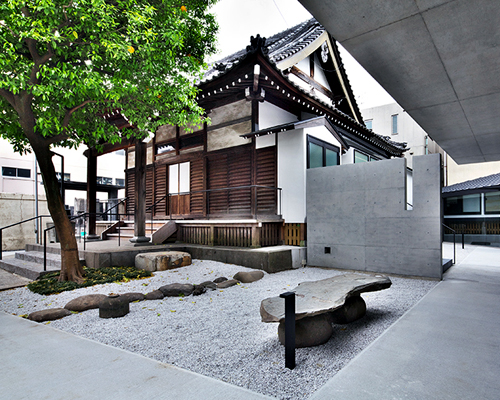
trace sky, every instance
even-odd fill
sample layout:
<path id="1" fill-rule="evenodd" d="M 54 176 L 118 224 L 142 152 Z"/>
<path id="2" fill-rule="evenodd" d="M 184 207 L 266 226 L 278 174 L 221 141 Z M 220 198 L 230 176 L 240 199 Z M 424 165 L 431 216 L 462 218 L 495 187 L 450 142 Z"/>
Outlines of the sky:
<path id="1" fill-rule="evenodd" d="M 294 26 L 312 17 L 304 7 L 296 0 L 220 0 L 211 10 L 216 15 L 219 26 L 218 43 L 219 53 L 212 57 L 211 61 L 215 61 L 244 48 L 250 44 L 250 37 L 259 34 L 263 37 L 268 37 Z M 358 105 L 361 109 L 374 107 L 395 102 L 392 98 L 357 62 L 352 56 L 340 46 L 341 56 Z"/>

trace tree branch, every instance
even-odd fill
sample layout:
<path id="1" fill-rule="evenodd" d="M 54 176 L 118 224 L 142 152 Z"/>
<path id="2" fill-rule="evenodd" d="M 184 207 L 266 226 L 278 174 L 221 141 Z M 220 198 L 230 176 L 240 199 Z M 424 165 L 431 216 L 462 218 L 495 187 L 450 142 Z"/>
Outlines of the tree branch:
<path id="1" fill-rule="evenodd" d="M 15 97 L 15 95 L 11 92 L 5 89 L 0 88 L 0 96 L 2 96 L 17 112 Z"/>

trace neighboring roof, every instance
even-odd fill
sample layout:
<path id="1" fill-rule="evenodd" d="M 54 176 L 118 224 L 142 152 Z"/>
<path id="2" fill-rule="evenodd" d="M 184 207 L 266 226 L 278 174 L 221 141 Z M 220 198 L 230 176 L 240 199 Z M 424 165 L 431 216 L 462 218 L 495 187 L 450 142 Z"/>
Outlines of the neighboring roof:
<path id="1" fill-rule="evenodd" d="M 444 187 L 441 192 L 446 193 L 460 194 L 457 192 L 462 192 L 466 191 L 469 192 L 473 191 L 477 193 L 483 191 L 500 190 L 500 173 L 487 176 Z"/>

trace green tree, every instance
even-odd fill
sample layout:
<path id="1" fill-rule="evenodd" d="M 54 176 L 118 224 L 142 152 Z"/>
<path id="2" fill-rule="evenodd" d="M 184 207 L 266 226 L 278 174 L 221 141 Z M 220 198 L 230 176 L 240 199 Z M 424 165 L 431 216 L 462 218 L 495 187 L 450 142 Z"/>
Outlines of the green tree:
<path id="1" fill-rule="evenodd" d="M 52 147 L 59 146 L 74 148 L 83 143 L 92 146 L 118 142 L 124 137 L 144 137 L 163 124 L 178 124 L 183 126 L 203 122 L 203 111 L 195 101 L 197 91 L 194 84 L 203 74 L 206 56 L 213 53 L 217 23 L 208 8 L 217 0 L 1 0 L 0 5 L 0 135 L 10 141 L 16 152 L 23 153 L 33 151 L 37 158 L 45 187 L 49 209 L 61 243 L 62 268 L 60 280 L 83 281 L 83 271 L 79 263 L 76 239 L 62 202 L 52 158 Z M 103 112 L 119 110 L 135 127 L 122 132 L 104 120 Z"/>

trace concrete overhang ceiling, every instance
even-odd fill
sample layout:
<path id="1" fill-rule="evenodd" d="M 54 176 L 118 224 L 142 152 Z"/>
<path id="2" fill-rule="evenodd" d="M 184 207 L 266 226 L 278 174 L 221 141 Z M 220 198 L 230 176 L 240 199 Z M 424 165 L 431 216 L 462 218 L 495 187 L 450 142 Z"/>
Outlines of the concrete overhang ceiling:
<path id="1" fill-rule="evenodd" d="M 368 71 L 424 130 L 459 164 L 475 163 L 500 160 L 500 1 L 494 0 L 299 0 L 304 6 L 355 59 Z"/>

